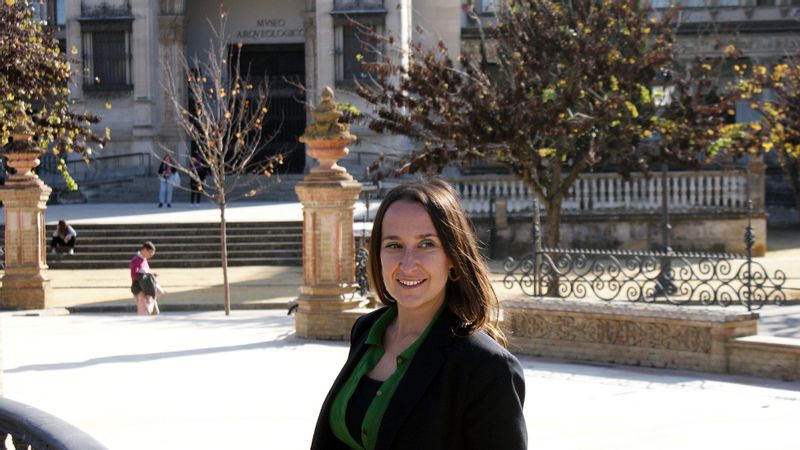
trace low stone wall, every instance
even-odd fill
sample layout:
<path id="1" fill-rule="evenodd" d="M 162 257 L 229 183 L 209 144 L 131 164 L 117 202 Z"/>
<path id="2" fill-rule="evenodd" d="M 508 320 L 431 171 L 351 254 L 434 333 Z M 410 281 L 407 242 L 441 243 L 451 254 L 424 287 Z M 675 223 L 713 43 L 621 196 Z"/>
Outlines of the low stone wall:
<path id="1" fill-rule="evenodd" d="M 528 355 L 587 361 L 654 367 L 682 369 L 721 373 L 728 372 L 728 342 L 734 338 L 756 334 L 758 314 L 729 310 L 679 307 L 666 305 L 618 304 L 599 301 L 574 301 L 554 299 L 532 299 L 503 302 L 503 324 L 510 336 L 510 346 L 512 351 Z"/>
<path id="2" fill-rule="evenodd" d="M 660 250 L 662 241 L 661 218 L 659 214 L 621 214 L 600 213 L 579 215 L 565 214 L 562 218 L 560 229 L 561 237 L 560 248 L 580 248 L 634 250 Z M 671 214 L 670 219 L 672 230 L 670 235 L 672 248 L 677 251 L 701 251 L 746 253 L 744 235 L 748 220 L 744 214 L 721 213 L 717 214 L 698 213 L 694 214 Z M 494 247 L 494 258 L 517 257 L 531 251 L 531 217 L 505 217 L 501 215 L 498 220 L 486 217 L 473 217 L 472 221 L 481 240 L 489 247 Z M 762 256 L 766 253 L 767 232 L 765 214 L 753 216 L 752 221 L 756 238 L 753 250 L 754 256 Z M 543 223 L 543 232 L 546 227 Z"/>
<path id="3" fill-rule="evenodd" d="M 502 325 L 509 338 L 509 349 L 517 354 L 554 358 L 660 368 L 683 369 L 705 372 L 738 374 L 793 381 L 800 381 L 800 340 L 756 335 L 758 314 L 718 308 L 604 302 L 599 300 L 533 299 L 502 301 Z M 297 336 L 302 338 L 332 340 L 348 340 L 352 326 L 357 318 L 374 310 L 367 308 L 358 308 L 311 317 L 317 321 L 317 327 L 307 327 L 307 318 L 297 321 Z"/>
<path id="4" fill-rule="evenodd" d="M 760 376 L 781 379 L 787 381 L 800 381 L 800 340 L 767 336 L 749 336 L 736 339 L 728 343 L 729 372 L 733 373 Z"/>

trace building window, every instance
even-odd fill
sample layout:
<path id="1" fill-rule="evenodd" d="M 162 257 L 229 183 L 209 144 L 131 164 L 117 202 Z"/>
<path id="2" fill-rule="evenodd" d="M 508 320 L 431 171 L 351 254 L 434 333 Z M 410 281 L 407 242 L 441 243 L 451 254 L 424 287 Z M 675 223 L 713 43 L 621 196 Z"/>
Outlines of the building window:
<path id="1" fill-rule="evenodd" d="M 66 11 L 65 0 L 58 0 L 50 3 L 54 3 L 53 10 L 54 24 L 58 26 L 65 26 L 66 22 Z"/>
<path id="2" fill-rule="evenodd" d="M 32 11 L 34 18 L 38 21 L 44 21 L 48 24 L 58 27 L 64 27 L 66 23 L 66 17 L 65 0 L 28 0 L 28 3 Z"/>
<path id="3" fill-rule="evenodd" d="M 475 7 L 476 11 L 480 14 L 493 14 L 498 12 L 497 5 L 500 0 L 475 0 Z"/>
<path id="4" fill-rule="evenodd" d="M 131 63 L 131 47 L 130 43 L 131 31 L 131 20 L 106 20 L 82 22 L 82 36 L 84 91 L 125 91 L 132 90 Z"/>
<path id="5" fill-rule="evenodd" d="M 377 62 L 378 52 L 371 47 L 376 44 L 367 41 L 363 30 L 358 26 L 350 24 L 335 27 L 336 68 L 336 82 L 345 84 L 368 78 L 368 73 L 365 68 L 365 64 Z M 383 32 L 381 25 L 373 24 L 371 25 L 364 25 L 379 34 Z"/>
<path id="6" fill-rule="evenodd" d="M 386 12 L 383 0 L 334 0 L 333 8 L 330 15 L 333 15 L 335 56 L 335 78 L 337 85 L 346 85 L 358 80 L 366 79 L 369 75 L 365 68 L 365 64 L 377 62 L 379 52 L 374 48 L 376 44 L 367 40 L 367 29 L 371 30 L 378 34 L 383 34 Z"/>

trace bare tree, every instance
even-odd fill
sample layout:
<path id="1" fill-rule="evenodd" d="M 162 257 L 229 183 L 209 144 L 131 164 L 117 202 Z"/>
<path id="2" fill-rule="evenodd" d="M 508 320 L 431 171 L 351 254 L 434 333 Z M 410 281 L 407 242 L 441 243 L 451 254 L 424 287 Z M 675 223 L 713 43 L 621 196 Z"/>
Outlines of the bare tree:
<path id="1" fill-rule="evenodd" d="M 207 167 L 211 182 L 204 181 L 190 164 L 184 165 L 176 158 L 176 168 L 202 187 L 202 193 L 216 203 L 220 212 L 220 230 L 221 262 L 224 284 L 224 307 L 226 316 L 230 314 L 230 290 L 228 278 L 226 211 L 227 204 L 234 200 L 255 195 L 267 188 L 266 180 L 284 160 L 281 154 L 262 157 L 262 152 L 275 134 L 266 136 L 263 129 L 269 110 L 267 77 L 251 76 L 240 68 L 241 43 L 233 44 L 226 33 L 227 13 L 220 7 L 219 24 L 208 23 L 212 33 L 209 48 L 199 57 L 179 54 L 177 68 L 166 63 L 164 87 L 168 100 L 176 112 L 176 121 L 189 139 L 196 144 L 196 154 Z M 181 86 L 188 85 L 189 107 L 185 106 Z M 162 146 L 169 155 L 175 150 Z"/>

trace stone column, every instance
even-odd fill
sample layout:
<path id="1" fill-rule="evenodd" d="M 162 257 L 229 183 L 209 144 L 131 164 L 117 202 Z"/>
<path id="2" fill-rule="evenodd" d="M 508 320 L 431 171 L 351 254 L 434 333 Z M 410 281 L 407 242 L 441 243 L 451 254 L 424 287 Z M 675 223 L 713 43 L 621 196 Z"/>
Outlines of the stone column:
<path id="1" fill-rule="evenodd" d="M 160 5 L 160 14 L 158 18 L 158 36 L 159 70 L 157 76 L 161 83 L 172 83 L 177 81 L 176 85 L 181 105 L 188 105 L 187 83 L 181 75 L 183 68 L 182 56 L 186 54 L 183 5 L 163 1 Z M 154 93 L 155 106 L 154 110 L 158 111 L 158 121 L 160 122 L 159 137 L 164 145 L 174 151 L 176 160 L 188 167 L 190 163 L 190 157 L 191 141 L 185 135 L 177 120 L 178 114 L 165 90 Z M 169 66 L 178 80 L 168 80 L 167 66 Z"/>
<path id="2" fill-rule="evenodd" d="M 747 165 L 748 169 L 748 178 L 750 193 L 750 198 L 753 204 L 753 210 L 754 214 L 764 214 L 766 209 L 765 206 L 765 172 L 766 166 L 762 157 L 751 156 Z"/>
<path id="3" fill-rule="evenodd" d="M 2 279 L 2 288 L 0 292 L 0 307 L 7 309 L 42 309 L 51 306 L 52 292 L 49 280 L 47 276 L 44 212 L 51 190 L 31 170 L 38 165 L 40 150 L 32 143 L 32 135 L 27 125 L 28 119 L 23 110 L 18 116 L 18 124 L 12 133 L 13 141 L 10 147 L 4 154 L 10 167 L 16 169 L 17 173 L 6 178 L 5 186 L 0 189 L 0 200 L 2 200 L 5 219 L 5 274 Z"/>
<path id="4" fill-rule="evenodd" d="M 347 339 L 353 320 L 358 316 L 344 311 L 358 306 L 360 299 L 351 299 L 355 290 L 353 217 L 354 205 L 362 188 L 344 169 L 336 164 L 337 160 L 348 154 L 347 145 L 356 139 L 349 133 L 348 125 L 337 122 L 341 115 L 333 100 L 333 91 L 327 86 L 321 94 L 321 103 L 312 114 L 316 122 L 308 125 L 300 141 L 306 143 L 308 154 L 319 161 L 319 166 L 312 168 L 304 180 L 296 185 L 295 190 L 303 206 L 304 223 L 303 236 L 303 282 L 298 299 L 298 309 L 296 315 L 296 332 L 298 337 L 322 339 Z"/>
<path id="5" fill-rule="evenodd" d="M 752 250 L 752 254 L 757 257 L 764 256 L 767 250 L 767 218 L 765 198 L 765 172 L 766 166 L 761 156 L 751 155 L 750 159 L 747 165 L 748 169 L 748 179 L 750 198 L 752 202 L 752 213 L 751 224 L 755 233 L 755 241 Z M 746 243 L 742 250 L 742 254 L 746 252 Z"/>

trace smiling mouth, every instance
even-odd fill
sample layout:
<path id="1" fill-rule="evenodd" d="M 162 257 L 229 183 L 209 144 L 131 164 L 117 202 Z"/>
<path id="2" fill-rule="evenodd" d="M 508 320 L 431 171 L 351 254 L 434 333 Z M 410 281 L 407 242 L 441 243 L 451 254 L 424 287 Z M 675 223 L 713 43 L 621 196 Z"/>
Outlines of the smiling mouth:
<path id="1" fill-rule="evenodd" d="M 406 281 L 397 279 L 399 280 L 396 281 L 403 286 L 410 287 L 414 287 L 419 285 L 423 283 L 425 280 Z"/>

